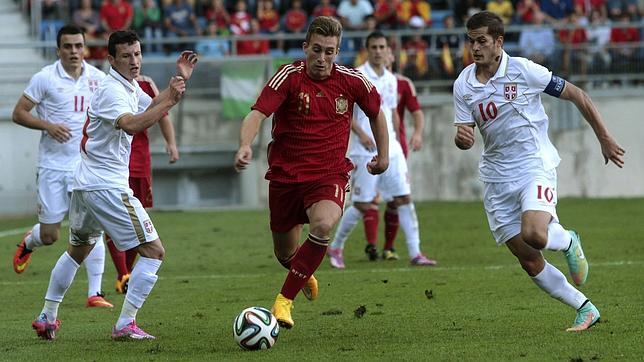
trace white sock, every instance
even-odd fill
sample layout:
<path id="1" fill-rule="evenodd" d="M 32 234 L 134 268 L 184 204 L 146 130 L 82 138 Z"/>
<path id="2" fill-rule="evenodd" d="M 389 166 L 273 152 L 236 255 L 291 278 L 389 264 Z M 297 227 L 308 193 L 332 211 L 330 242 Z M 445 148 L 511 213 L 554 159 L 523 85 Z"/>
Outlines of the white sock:
<path id="1" fill-rule="evenodd" d="M 102 276 L 104 272 L 105 254 L 105 247 L 102 236 L 96 240 L 93 248 L 84 262 L 86 268 L 88 281 L 88 297 L 94 296 L 101 293 L 102 285 Z"/>
<path id="2" fill-rule="evenodd" d="M 566 250 L 570 245 L 572 238 L 571 234 L 566 230 L 558 223 L 552 221 L 548 226 L 548 239 L 546 244 L 545 249 L 549 250 L 558 251 Z"/>
<path id="3" fill-rule="evenodd" d="M 130 277 L 127 294 L 126 293 L 125 301 L 130 303 L 124 303 L 122 311 L 116 326 L 118 330 L 134 320 L 137 312 L 142 306 L 155 284 L 158 278 L 156 274 L 161 265 L 162 260 L 148 258 L 140 256 L 133 269 Z"/>
<path id="4" fill-rule="evenodd" d="M 33 226 L 31 231 L 32 231 L 30 236 L 26 238 L 25 243 L 27 248 L 31 250 L 35 250 L 35 249 L 44 245 L 40 237 L 40 224 L 38 223 Z"/>
<path id="5" fill-rule="evenodd" d="M 353 206 L 349 206 L 344 212 L 337 229 L 335 234 L 334 239 L 330 246 L 332 248 L 338 248 L 343 249 L 346 241 L 348 237 L 355 227 L 363 215 L 358 209 Z"/>
<path id="6" fill-rule="evenodd" d="M 53 323 L 55 322 L 57 318 L 58 308 L 60 304 L 60 302 L 45 300 L 45 303 L 42 311 L 41 314 L 44 313 L 49 323 Z"/>
<path id="7" fill-rule="evenodd" d="M 43 311 L 47 316 L 48 319 L 56 320 L 58 306 L 53 307 L 52 305 L 47 303 L 47 301 L 58 303 L 61 303 L 67 290 L 72 283 L 79 266 L 66 251 L 61 256 L 52 270 L 49 284 L 45 298 L 46 302 Z"/>
<path id="8" fill-rule="evenodd" d="M 566 279 L 563 273 L 546 261 L 545 262 L 545 267 L 539 274 L 531 278 L 538 286 L 552 297 L 559 300 L 572 307 L 577 311 L 587 299 L 585 295 L 571 285 Z"/>
<path id="9" fill-rule="evenodd" d="M 408 251 L 410 258 L 414 258 L 420 254 L 420 248 L 419 227 L 415 207 L 413 203 L 410 203 L 399 206 L 398 209 L 399 220 L 400 226 L 405 235 Z"/>

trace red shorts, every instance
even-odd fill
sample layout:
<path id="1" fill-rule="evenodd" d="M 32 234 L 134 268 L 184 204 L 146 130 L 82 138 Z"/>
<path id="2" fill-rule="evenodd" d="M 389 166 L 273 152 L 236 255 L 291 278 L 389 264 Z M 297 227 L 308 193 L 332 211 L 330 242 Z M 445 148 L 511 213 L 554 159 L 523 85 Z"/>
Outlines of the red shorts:
<path id="1" fill-rule="evenodd" d="M 309 223 L 309 221 L 306 211 L 310 206 L 319 201 L 324 200 L 329 200 L 334 202 L 342 209 L 344 208 L 345 194 L 349 179 L 348 175 L 339 174 L 328 176 L 313 182 L 293 184 L 271 181 L 269 184 L 269 195 L 270 225 L 272 232 L 287 232 L 297 225 Z"/>
<path id="2" fill-rule="evenodd" d="M 153 199 L 151 185 L 151 177 L 150 176 L 146 177 L 129 177 L 129 186 L 133 191 L 134 195 L 141 203 L 144 208 L 149 208 L 153 207 Z"/>

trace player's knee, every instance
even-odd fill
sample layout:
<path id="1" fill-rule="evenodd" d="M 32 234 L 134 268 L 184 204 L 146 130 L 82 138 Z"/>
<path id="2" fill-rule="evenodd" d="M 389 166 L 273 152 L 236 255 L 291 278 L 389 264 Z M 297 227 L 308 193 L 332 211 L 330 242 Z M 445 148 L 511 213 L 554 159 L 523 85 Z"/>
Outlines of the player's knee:
<path id="1" fill-rule="evenodd" d="M 539 250 L 545 248 L 547 241 L 547 230 L 540 230 L 539 228 L 527 225 L 528 226 L 522 226 L 521 236 L 525 242 L 534 248 Z"/>
<path id="2" fill-rule="evenodd" d="M 165 250 L 159 239 L 159 242 L 144 243 L 146 244 L 139 246 L 139 254 L 144 257 L 159 260 L 163 260 L 165 254 Z"/>
<path id="3" fill-rule="evenodd" d="M 51 245 L 55 243 L 58 240 L 59 236 L 59 232 L 55 231 L 47 231 L 49 232 L 45 232 L 41 233 L 41 239 L 44 245 Z"/>
<path id="4" fill-rule="evenodd" d="M 387 211 L 390 212 L 396 212 L 398 207 L 398 206 L 394 200 L 387 202 L 386 207 L 387 205 Z"/>
<path id="5" fill-rule="evenodd" d="M 405 205 L 411 203 L 411 199 L 410 195 L 406 195 L 402 196 L 398 196 L 394 198 L 393 203 L 395 203 L 396 207 L 401 207 L 399 206 Z"/>
<path id="6" fill-rule="evenodd" d="M 321 221 L 316 223 L 316 224 L 311 226 L 310 231 L 311 234 L 319 238 L 328 238 L 331 233 L 333 226 L 334 225 L 330 222 L 326 221 Z"/>
<path id="7" fill-rule="evenodd" d="M 357 209 L 363 214 L 369 210 L 373 208 L 374 205 L 371 203 L 370 203 L 357 202 L 352 205 Z"/>
<path id="8" fill-rule="evenodd" d="M 522 267 L 527 274 L 532 277 L 536 276 L 543 268 L 543 264 L 544 262 L 542 257 L 538 257 L 536 256 L 520 257 L 519 260 Z"/>

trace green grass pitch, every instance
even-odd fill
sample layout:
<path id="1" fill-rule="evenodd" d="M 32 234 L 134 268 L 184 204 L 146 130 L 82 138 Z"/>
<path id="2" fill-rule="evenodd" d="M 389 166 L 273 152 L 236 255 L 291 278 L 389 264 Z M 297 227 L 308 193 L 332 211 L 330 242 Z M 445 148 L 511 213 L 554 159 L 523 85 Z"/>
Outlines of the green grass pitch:
<path id="1" fill-rule="evenodd" d="M 280 361 L 321 360 L 515 360 L 538 361 L 640 360 L 644 354 L 644 199 L 583 200 L 565 199 L 559 202 L 558 211 L 564 227 L 578 229 L 591 266 L 589 280 L 582 290 L 599 307 L 603 321 L 585 333 L 564 333 L 575 317 L 574 311 L 538 290 L 505 247 L 496 247 L 487 227 L 481 202 L 461 203 L 434 202 L 417 204 L 423 251 L 440 262 L 435 268 L 410 267 L 401 230 L 396 245 L 402 260 L 370 262 L 365 259 L 362 227 L 356 228 L 345 248 L 346 271 L 332 270 L 326 259 L 316 274 L 320 284 L 320 299 L 311 303 L 301 296 L 295 301 L 293 330 L 282 330 L 275 346 L 268 351 L 244 352 L 232 340 L 232 322 L 237 313 L 249 305 L 270 308 L 287 272 L 274 260 L 266 211 L 176 212 L 150 212 L 166 249 L 166 258 L 159 273 L 160 279 L 137 318 L 140 325 L 159 339 L 140 342 L 114 342 L 108 337 L 124 299 L 113 291 L 115 272 L 108 254 L 102 287 L 116 307 L 112 310 L 85 309 L 87 283 L 85 269 L 81 268 L 58 313 L 63 323 L 55 341 L 39 341 L 29 325 L 41 309 L 51 269 L 66 246 L 67 230 L 55 246 L 37 249 L 25 274 L 15 275 L 10 263 L 20 235 L 7 233 L 33 224 L 35 217 L 0 220 L 0 361 L 72 360 L 93 361 L 189 361 L 274 360 Z M 561 253 L 545 252 L 546 258 L 567 274 L 565 261 Z M 367 309 L 360 319 L 353 312 L 362 305 Z"/>

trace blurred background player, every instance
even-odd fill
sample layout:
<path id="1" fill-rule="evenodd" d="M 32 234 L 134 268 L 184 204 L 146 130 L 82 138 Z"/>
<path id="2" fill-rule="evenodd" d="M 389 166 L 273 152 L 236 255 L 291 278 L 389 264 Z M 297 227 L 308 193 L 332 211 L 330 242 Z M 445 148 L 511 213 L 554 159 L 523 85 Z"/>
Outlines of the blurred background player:
<path id="1" fill-rule="evenodd" d="M 109 36 L 108 47 L 109 75 L 101 82 L 89 106 L 81 144 L 81 161 L 74 175 L 74 183 L 70 207 L 70 240 L 68 249 L 58 260 L 52 271 L 43 309 L 32 325 L 39 337 L 52 340 L 61 323 L 57 318 L 59 306 L 72 283 L 80 263 L 86 258 L 99 238 L 103 230 L 114 238 L 114 242 L 119 250 L 137 249 L 140 256 L 132 271 L 127 292 L 120 315 L 111 333 L 112 339 L 121 340 L 156 339 L 136 325 L 136 316 L 158 279 L 157 273 L 165 255 L 164 247 L 148 214 L 129 187 L 128 178 L 132 136 L 158 122 L 170 109 L 180 101 L 197 60 L 196 54 L 189 51 L 182 52 L 176 61 L 177 75 L 170 78 L 169 86 L 154 99 L 143 92 L 135 80 L 140 74 L 142 56 L 140 40 L 134 31 L 116 31 Z"/>
<path id="2" fill-rule="evenodd" d="M 151 173 L 151 159 L 147 129 L 135 134 L 132 140 L 129 167 L 129 185 L 133 192 L 135 197 L 140 201 L 144 208 L 153 208 L 153 201 Z M 117 279 L 115 283 L 115 291 L 124 295 L 127 291 L 128 280 L 138 252 L 134 249 L 123 251 L 118 250 L 109 235 L 105 235 L 108 248 L 117 272 Z M 167 113 L 158 123 L 166 144 L 165 147 L 170 163 L 175 163 L 179 158 L 179 153 L 176 144 L 174 127 Z M 152 98 L 156 97 L 160 93 L 152 78 L 141 74 L 136 80 L 142 90 Z"/>
<path id="3" fill-rule="evenodd" d="M 479 175 L 484 184 L 484 205 L 491 231 L 498 245 L 505 244 L 537 286 L 554 298 L 575 309 L 578 313 L 569 331 L 586 330 L 599 320 L 600 313 L 587 297 L 569 283 L 563 273 L 544 259 L 542 253 L 544 249 L 564 252 L 573 282 L 578 286 L 584 284 L 588 275 L 588 263 L 583 252 L 579 235 L 574 230 L 565 230 L 560 223 L 556 212 L 557 194 L 557 169 L 560 158 L 548 135 L 549 120 L 539 97 L 542 93 L 573 102 L 596 133 L 606 164 L 609 160 L 622 168 L 625 150 L 618 145 L 605 126 L 601 116 L 588 95 L 583 90 L 552 73 L 546 68 L 522 57 L 511 57 L 503 50 L 504 28 L 501 18 L 494 13 L 483 11 L 472 16 L 465 24 L 474 62 L 463 70 L 454 84 L 454 101 L 456 134 L 455 143 L 459 149 L 470 149 L 474 143 L 474 127 L 478 127 L 484 141 L 484 150 L 479 163 Z"/>
<path id="4" fill-rule="evenodd" d="M 376 140 L 377 156 L 355 167 L 364 168 L 375 174 L 382 173 L 388 166 L 388 140 L 385 116 L 380 110 L 380 97 L 375 87 L 357 71 L 335 64 L 343 29 L 337 19 L 321 16 L 314 19 L 309 26 L 303 48 L 305 60 L 283 65 L 266 84 L 251 111 L 244 119 L 240 131 L 240 146 L 235 158 L 235 166 L 238 171 L 245 169 L 252 159 L 251 144 L 265 118 L 273 114 L 272 140 L 269 145 L 268 170 L 265 177 L 269 182 L 270 225 L 277 259 L 289 272 L 271 310 L 282 327 L 291 328 L 294 324 L 291 314 L 294 299 L 301 289 L 309 300 L 317 298 L 318 286 L 313 274 L 323 260 L 330 238 L 331 231 L 341 217 L 349 174 L 354 166 L 346 156 L 354 104 L 358 104 L 368 116 Z M 299 247 L 302 228 L 304 223 L 309 223 L 309 236 Z"/>
<path id="5" fill-rule="evenodd" d="M 19 274 L 24 272 L 28 266 L 33 252 L 38 247 L 51 245 L 58 240 L 62 221 L 68 211 L 73 180 L 73 173 L 80 160 L 79 148 L 82 130 L 90 100 L 99 83 L 106 76 L 103 72 L 84 61 L 85 41 L 82 29 L 72 25 L 65 25 L 57 32 L 57 53 L 59 60 L 35 74 L 14 108 L 12 121 L 24 127 L 41 131 L 37 177 L 38 193 L 38 215 L 39 223 L 26 232 L 18 246 L 13 259 L 13 270 Z M 101 290 L 102 277 L 104 270 L 105 248 L 101 237 L 85 262 L 88 280 L 88 292 L 87 307 L 114 307 L 106 301 Z M 30 113 L 35 106 L 37 117 Z"/>
<path id="6" fill-rule="evenodd" d="M 344 243 L 360 218 L 363 218 L 367 243 L 365 252 L 371 261 L 377 260 L 378 206 L 372 202 L 381 192 L 389 207 L 398 211 L 407 243 L 411 265 L 431 266 L 437 263 L 433 260 L 428 258 L 421 253 L 418 223 L 414 205 L 411 199 L 407 164 L 396 136 L 394 124 L 398 124 L 397 103 L 397 79 L 386 67 L 389 52 L 387 40 L 383 33 L 377 31 L 371 33 L 366 40 L 368 59 L 366 63 L 357 68 L 379 91 L 382 101 L 380 106 L 387 122 L 389 137 L 389 160 L 390 166 L 387 171 L 379 175 L 373 175 L 357 166 L 352 173 L 351 194 L 352 205 L 345 210 L 328 253 L 332 267 L 344 268 L 343 253 Z M 354 108 L 353 122 L 349 155 L 353 163 L 357 165 L 363 164 L 373 157 L 375 153 L 374 138 L 368 127 L 368 120 L 361 108 Z M 390 249 L 384 251 L 385 258 L 395 258 L 386 254 L 394 251 Z"/>

